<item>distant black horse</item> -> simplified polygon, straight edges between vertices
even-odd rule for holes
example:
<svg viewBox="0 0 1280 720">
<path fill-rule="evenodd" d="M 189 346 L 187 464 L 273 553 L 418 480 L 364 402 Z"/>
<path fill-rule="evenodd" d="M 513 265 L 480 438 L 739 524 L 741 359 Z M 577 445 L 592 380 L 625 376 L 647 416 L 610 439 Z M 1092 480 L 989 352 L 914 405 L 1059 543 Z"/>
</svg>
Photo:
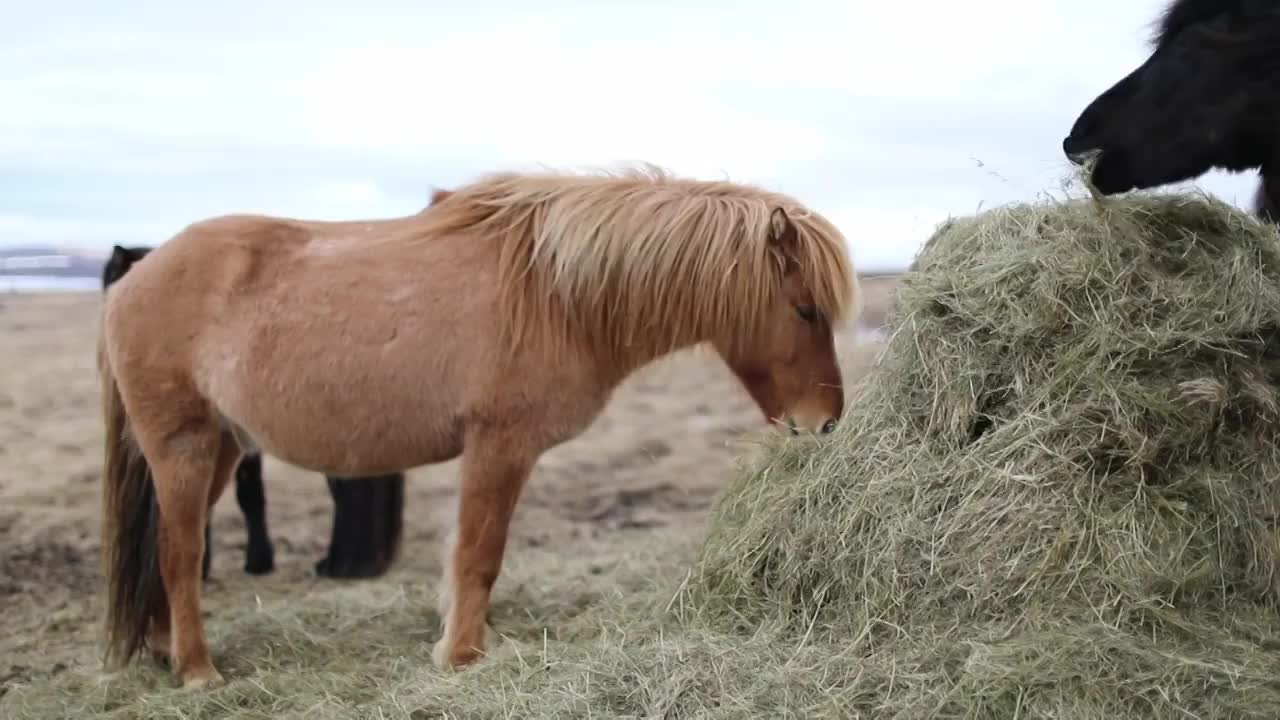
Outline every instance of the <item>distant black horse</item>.
<svg viewBox="0 0 1280 720">
<path fill-rule="evenodd" d="M 1062 145 L 1067 158 L 1079 164 L 1090 151 L 1101 151 L 1091 175 L 1092 184 L 1106 195 L 1193 179 L 1214 168 L 1229 171 L 1258 170 L 1262 179 L 1254 200 L 1254 211 L 1261 217 L 1280 222 L 1280 4 L 1274 0 L 1174 0 L 1160 16 L 1152 54 L 1143 64 L 1091 102 L 1080 115 Z"/>
<path fill-rule="evenodd" d="M 328 477 L 326 481 L 336 507 L 328 555 L 314 566 L 318 575 L 335 578 L 373 577 L 384 573 L 396 556 L 401 538 L 404 484 L 403 472 L 363 479 Z M 249 574 L 269 574 L 274 568 L 274 550 L 267 531 L 261 454 L 252 453 L 245 456 L 235 472 L 237 502 L 245 518 L 248 540 L 244 569 Z M 103 269 L 103 292 L 147 254 L 152 248 L 115 246 Z M 202 575 L 208 579 L 212 548 L 209 529 L 206 525 Z"/>
</svg>

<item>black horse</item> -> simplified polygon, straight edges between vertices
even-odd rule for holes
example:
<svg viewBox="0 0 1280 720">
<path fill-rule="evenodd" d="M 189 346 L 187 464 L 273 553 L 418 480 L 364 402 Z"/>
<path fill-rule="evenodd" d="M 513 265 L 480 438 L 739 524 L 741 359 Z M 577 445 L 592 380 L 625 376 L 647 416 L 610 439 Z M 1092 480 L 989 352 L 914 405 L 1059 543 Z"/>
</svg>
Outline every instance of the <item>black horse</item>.
<svg viewBox="0 0 1280 720">
<path fill-rule="evenodd" d="M 317 575 L 334 578 L 375 577 L 385 572 L 397 555 L 402 531 L 404 480 L 403 472 L 367 478 L 325 478 L 336 508 L 328 554 L 315 565 Z M 246 522 L 248 538 L 244 569 L 249 574 L 269 574 L 274 568 L 274 549 L 267 531 L 261 454 L 247 454 L 235 472 L 236 498 Z M 152 248 L 115 246 L 103 269 L 102 282 L 104 291 L 147 254 Z M 208 579 L 212 549 L 209 529 L 205 527 L 205 553 L 202 560 L 203 578 Z"/>
<path fill-rule="evenodd" d="M 1063 152 L 1077 164 L 1093 151 L 1101 151 L 1089 179 L 1100 192 L 1107 195 L 1193 179 L 1214 168 L 1234 172 L 1257 169 L 1262 179 L 1254 200 L 1254 211 L 1263 218 L 1280 222 L 1280 4 L 1272 0 L 1174 0 L 1160 16 L 1151 55 L 1145 62 L 1091 102 L 1081 114 L 1063 142 Z"/>
</svg>

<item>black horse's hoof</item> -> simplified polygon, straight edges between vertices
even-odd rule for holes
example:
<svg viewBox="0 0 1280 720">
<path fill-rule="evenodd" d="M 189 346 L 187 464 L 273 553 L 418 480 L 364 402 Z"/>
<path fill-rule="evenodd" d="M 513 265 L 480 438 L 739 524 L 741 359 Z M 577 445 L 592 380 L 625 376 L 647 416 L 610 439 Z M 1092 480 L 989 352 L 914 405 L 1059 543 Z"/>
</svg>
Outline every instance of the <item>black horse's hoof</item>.
<svg viewBox="0 0 1280 720">
<path fill-rule="evenodd" d="M 374 578 L 380 576 L 386 569 L 375 564 L 355 562 L 341 563 L 336 562 L 330 557 L 326 557 L 315 564 L 314 568 L 316 576 L 332 579 L 359 579 Z"/>
<path fill-rule="evenodd" d="M 254 575 L 262 575 L 270 573 L 274 570 L 274 560 L 273 553 L 268 552 L 266 553 L 251 553 L 246 558 L 244 569 L 247 574 Z"/>
</svg>

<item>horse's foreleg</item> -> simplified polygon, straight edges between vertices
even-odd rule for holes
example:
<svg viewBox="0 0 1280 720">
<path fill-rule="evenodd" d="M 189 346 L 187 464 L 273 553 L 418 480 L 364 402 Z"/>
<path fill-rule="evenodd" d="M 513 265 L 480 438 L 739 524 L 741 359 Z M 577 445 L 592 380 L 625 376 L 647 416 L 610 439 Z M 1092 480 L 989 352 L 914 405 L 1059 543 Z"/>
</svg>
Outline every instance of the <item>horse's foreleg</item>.
<svg viewBox="0 0 1280 720">
<path fill-rule="evenodd" d="M 247 545 L 244 569 L 246 573 L 253 575 L 270 573 L 274 568 L 274 552 L 267 528 L 265 491 L 262 473 L 262 456 L 258 452 L 244 457 L 235 471 L 237 502 L 245 519 L 247 534 Z"/>
<path fill-rule="evenodd" d="M 222 681 L 210 659 L 200 611 L 200 576 L 208 511 L 229 480 L 241 452 L 232 439 L 211 423 L 187 427 L 179 433 L 166 437 L 162 444 L 152 446 L 156 499 L 160 514 L 158 553 L 160 569 L 169 604 L 169 658 L 185 688 L 197 688 Z"/>
<path fill-rule="evenodd" d="M 463 458 L 462 476 L 458 496 L 457 525 L 451 537 L 452 548 L 446 561 L 444 584 L 441 591 L 441 604 L 445 611 L 443 636 L 433 649 L 433 662 L 439 668 L 458 668 L 474 662 L 487 648 L 488 634 L 487 614 L 491 589 L 499 574 L 505 549 L 510 519 L 522 488 L 536 458 L 512 454 L 512 447 L 479 437 L 468 442 Z"/>
</svg>

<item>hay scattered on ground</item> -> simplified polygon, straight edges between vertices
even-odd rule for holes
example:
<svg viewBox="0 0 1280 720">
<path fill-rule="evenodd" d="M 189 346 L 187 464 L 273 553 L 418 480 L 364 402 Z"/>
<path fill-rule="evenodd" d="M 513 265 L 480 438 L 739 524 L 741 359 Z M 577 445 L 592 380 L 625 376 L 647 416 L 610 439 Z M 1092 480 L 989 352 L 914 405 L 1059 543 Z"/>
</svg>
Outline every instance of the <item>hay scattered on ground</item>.
<svg viewBox="0 0 1280 720">
<path fill-rule="evenodd" d="M 513 557 L 494 614 L 495 627 L 513 638 L 484 665 L 461 675 L 437 673 L 428 662 L 438 623 L 429 591 L 369 582 L 325 599 L 217 616 L 209 629 L 231 685 L 206 695 L 169 690 L 170 677 L 146 666 L 101 681 L 87 669 L 15 688 L 0 704 L 7 717 L 242 717 L 950 717 L 977 718 L 1280 717 L 1280 532 L 1280 235 L 1221 203 L 1192 195 L 1007 206 L 940 227 L 900 291 L 893 332 L 881 363 L 855 392 L 840 430 L 822 441 L 779 442 L 729 488 L 704 544 L 657 533 L 620 538 L 605 558 Z"/>
<path fill-rule="evenodd" d="M 436 577 L 412 577 L 408 583 L 383 580 L 323 584 L 332 589 L 285 598 L 262 606 L 219 607 L 206 623 L 214 661 L 229 681 L 226 686 L 204 694 L 181 691 L 169 671 L 148 660 L 139 660 L 119 674 L 103 673 L 93 655 L 82 665 L 11 687 L 0 700 L 0 718 L 105 718 L 136 720 L 234 717 L 246 720 L 347 720 L 354 718 L 598 717 L 605 707 L 643 706 L 651 702 L 632 685 L 632 678 L 648 677 L 658 693 L 671 677 L 633 663 L 626 650 L 661 636 L 663 603 L 657 598 L 677 586 L 696 548 L 696 538 L 625 530 L 593 544 L 589 555 L 571 553 L 566 547 L 520 548 L 512 553 L 494 602 L 493 626 L 505 638 L 490 661 L 465 674 L 440 673 L 431 664 L 431 648 L 439 636 L 440 619 L 435 609 Z"/>
</svg>

